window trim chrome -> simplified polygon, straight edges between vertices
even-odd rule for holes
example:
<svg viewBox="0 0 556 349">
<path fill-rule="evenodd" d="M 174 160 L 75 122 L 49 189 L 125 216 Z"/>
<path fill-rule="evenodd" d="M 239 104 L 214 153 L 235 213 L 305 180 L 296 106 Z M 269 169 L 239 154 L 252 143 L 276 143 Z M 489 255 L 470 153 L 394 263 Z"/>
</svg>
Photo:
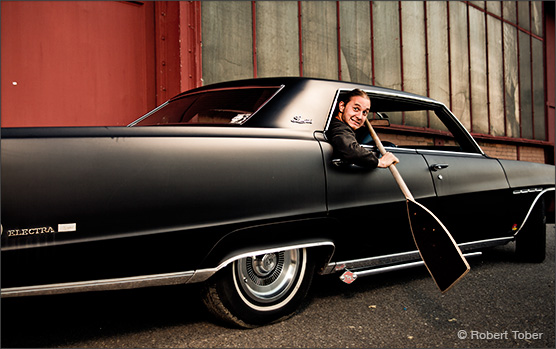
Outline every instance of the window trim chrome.
<svg viewBox="0 0 556 349">
<path fill-rule="evenodd" d="M 242 125 L 249 120 L 258 112 L 280 92 L 284 89 L 285 85 L 281 84 L 282 85 L 271 85 L 267 86 L 261 85 L 253 85 L 236 87 L 232 87 L 209 89 L 188 93 L 174 97 L 170 99 L 133 122 L 127 125 L 126 127 L 133 127 L 161 109 L 167 106 L 170 102 L 182 99 L 190 96 L 213 92 L 226 91 L 236 90 L 257 89 L 276 89 L 275 93 L 264 102 L 259 108 L 249 115 L 249 117 L 242 121 L 240 125 Z M 224 124 L 215 124 L 215 126 L 221 126 Z"/>
</svg>

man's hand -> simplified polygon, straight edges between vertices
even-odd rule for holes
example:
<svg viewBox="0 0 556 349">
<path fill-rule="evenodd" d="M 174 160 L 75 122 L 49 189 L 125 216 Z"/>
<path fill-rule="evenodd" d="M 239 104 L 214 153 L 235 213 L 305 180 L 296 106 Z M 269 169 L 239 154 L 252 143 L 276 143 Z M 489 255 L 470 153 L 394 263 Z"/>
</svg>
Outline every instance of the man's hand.
<svg viewBox="0 0 556 349">
<path fill-rule="evenodd" d="M 394 164 L 399 163 L 399 159 L 391 153 L 390 152 L 386 152 L 379 160 L 377 168 L 387 168 L 391 165 Z"/>
</svg>

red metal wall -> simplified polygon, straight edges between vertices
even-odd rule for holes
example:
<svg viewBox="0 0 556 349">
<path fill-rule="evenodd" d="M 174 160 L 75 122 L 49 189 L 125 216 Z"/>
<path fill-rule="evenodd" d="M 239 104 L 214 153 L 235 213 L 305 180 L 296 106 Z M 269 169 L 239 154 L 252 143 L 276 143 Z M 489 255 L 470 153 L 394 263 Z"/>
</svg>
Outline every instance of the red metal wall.
<svg viewBox="0 0 556 349">
<path fill-rule="evenodd" d="M 156 106 L 156 96 L 154 4 L 150 2 L 141 3 L 137 2 L 55 1 L 21 2 L 1 1 L 1 127 L 41 126 L 78 126 L 125 125 Z"/>
</svg>

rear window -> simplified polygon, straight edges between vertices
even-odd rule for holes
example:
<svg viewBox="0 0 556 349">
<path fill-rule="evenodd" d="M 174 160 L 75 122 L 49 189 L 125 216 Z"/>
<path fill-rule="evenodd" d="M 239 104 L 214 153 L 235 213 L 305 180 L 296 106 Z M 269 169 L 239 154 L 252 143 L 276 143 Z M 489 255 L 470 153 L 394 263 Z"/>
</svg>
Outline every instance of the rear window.
<svg viewBox="0 0 556 349">
<path fill-rule="evenodd" d="M 200 124 L 210 125 L 226 125 L 233 124 L 240 125 L 244 123 L 264 105 L 279 89 L 279 87 L 248 87 L 250 88 L 213 90 L 189 95 L 173 100 L 149 113 L 129 126 L 180 125 Z"/>
</svg>

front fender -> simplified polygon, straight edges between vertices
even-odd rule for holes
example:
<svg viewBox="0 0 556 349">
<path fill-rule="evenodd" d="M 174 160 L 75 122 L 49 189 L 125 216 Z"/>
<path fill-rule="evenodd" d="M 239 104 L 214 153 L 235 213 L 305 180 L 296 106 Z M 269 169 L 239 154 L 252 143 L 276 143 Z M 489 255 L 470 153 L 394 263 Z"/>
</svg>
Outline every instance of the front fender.
<svg viewBox="0 0 556 349">
<path fill-rule="evenodd" d="M 527 223 L 535 206 L 540 200 L 544 200 L 544 204 L 545 212 L 547 220 L 547 223 L 554 223 L 555 218 L 554 216 L 555 210 L 554 212 L 555 192 L 556 188 L 552 187 L 553 188 L 548 188 L 541 191 L 535 198 L 532 202 L 526 215 L 521 224 L 517 230 L 514 234 L 514 239 Z"/>
</svg>

